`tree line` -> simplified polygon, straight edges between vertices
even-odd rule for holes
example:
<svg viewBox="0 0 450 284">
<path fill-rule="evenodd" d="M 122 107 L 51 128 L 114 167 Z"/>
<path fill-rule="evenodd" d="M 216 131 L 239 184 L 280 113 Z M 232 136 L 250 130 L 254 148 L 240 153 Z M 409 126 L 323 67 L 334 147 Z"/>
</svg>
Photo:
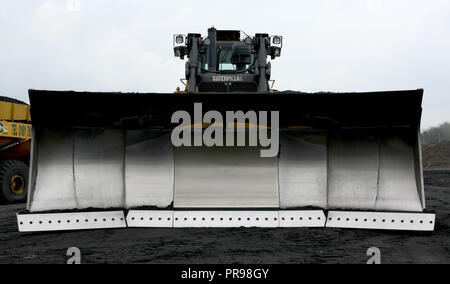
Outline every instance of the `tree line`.
<svg viewBox="0 0 450 284">
<path fill-rule="evenodd" d="M 446 122 L 436 127 L 433 127 L 426 130 L 421 133 L 421 136 L 422 144 L 436 144 L 440 143 L 444 141 L 450 141 L 450 123 Z"/>
</svg>

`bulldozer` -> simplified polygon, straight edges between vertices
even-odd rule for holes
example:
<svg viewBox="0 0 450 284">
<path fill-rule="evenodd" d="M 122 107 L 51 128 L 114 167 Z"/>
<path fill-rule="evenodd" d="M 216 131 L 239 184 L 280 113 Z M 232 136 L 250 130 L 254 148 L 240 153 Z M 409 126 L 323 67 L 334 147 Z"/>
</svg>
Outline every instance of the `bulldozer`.
<svg viewBox="0 0 450 284">
<path fill-rule="evenodd" d="M 238 30 L 218 30 L 212 27 L 205 36 L 195 33 L 173 35 L 173 54 L 182 60 L 186 58 L 184 88 L 171 93 L 126 93 L 29 90 L 33 134 L 30 167 L 30 184 L 26 210 L 17 214 L 19 232 L 105 228 L 148 227 L 323 227 L 427 231 L 435 230 L 435 214 L 426 210 L 419 135 L 423 89 L 375 92 L 309 93 L 297 91 L 275 91 L 271 85 L 271 61 L 281 57 L 283 36 L 260 33 L 250 36 Z"/>
</svg>

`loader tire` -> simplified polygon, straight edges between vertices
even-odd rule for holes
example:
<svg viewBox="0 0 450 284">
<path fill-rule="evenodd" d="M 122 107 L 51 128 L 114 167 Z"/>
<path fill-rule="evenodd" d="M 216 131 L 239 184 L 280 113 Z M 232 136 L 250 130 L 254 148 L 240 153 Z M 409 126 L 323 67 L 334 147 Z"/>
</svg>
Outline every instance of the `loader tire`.
<svg viewBox="0 0 450 284">
<path fill-rule="evenodd" d="M 6 160 L 1 162 L 0 163 L 0 200 L 4 203 L 11 203 L 22 202 L 26 201 L 27 197 L 28 181 L 28 166 L 24 163 L 20 161 L 14 160 Z"/>
</svg>

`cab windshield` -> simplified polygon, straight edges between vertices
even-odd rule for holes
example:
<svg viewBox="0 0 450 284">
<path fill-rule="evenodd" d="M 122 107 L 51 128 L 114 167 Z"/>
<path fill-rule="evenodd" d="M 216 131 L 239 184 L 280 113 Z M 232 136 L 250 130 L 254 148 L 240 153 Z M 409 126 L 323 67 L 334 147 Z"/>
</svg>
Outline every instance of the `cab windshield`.
<svg viewBox="0 0 450 284">
<path fill-rule="evenodd" d="M 234 71 L 238 70 L 236 65 L 231 63 L 231 47 L 223 47 L 223 46 L 217 49 L 217 71 Z M 202 65 L 203 69 L 208 70 L 208 57 L 206 53 L 206 52 L 202 54 L 201 54 L 200 58 Z M 254 54 L 252 54 L 251 57 L 251 62 L 254 62 Z M 246 68 L 248 68 L 252 65 L 247 63 Z"/>
<path fill-rule="evenodd" d="M 231 53 L 232 47 L 227 47 L 229 48 L 223 48 L 218 50 L 217 53 L 218 62 L 217 67 L 218 65 L 218 71 L 233 71 L 237 70 L 237 69 L 236 65 L 231 63 Z M 253 53 L 251 56 L 251 60 L 249 61 L 253 62 L 254 58 L 254 57 Z M 247 63 L 246 68 L 246 69 L 250 67 L 252 65 Z"/>
</svg>

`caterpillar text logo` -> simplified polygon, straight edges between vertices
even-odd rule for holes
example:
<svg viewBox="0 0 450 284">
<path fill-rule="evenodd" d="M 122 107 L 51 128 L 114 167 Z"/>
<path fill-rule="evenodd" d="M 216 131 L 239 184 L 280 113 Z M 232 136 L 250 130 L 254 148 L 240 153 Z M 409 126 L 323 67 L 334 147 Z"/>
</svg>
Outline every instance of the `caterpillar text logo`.
<svg viewBox="0 0 450 284">
<path fill-rule="evenodd" d="M 217 75 L 213 76 L 213 81 L 216 82 L 239 82 L 244 81 L 244 79 L 242 75 Z"/>
</svg>

